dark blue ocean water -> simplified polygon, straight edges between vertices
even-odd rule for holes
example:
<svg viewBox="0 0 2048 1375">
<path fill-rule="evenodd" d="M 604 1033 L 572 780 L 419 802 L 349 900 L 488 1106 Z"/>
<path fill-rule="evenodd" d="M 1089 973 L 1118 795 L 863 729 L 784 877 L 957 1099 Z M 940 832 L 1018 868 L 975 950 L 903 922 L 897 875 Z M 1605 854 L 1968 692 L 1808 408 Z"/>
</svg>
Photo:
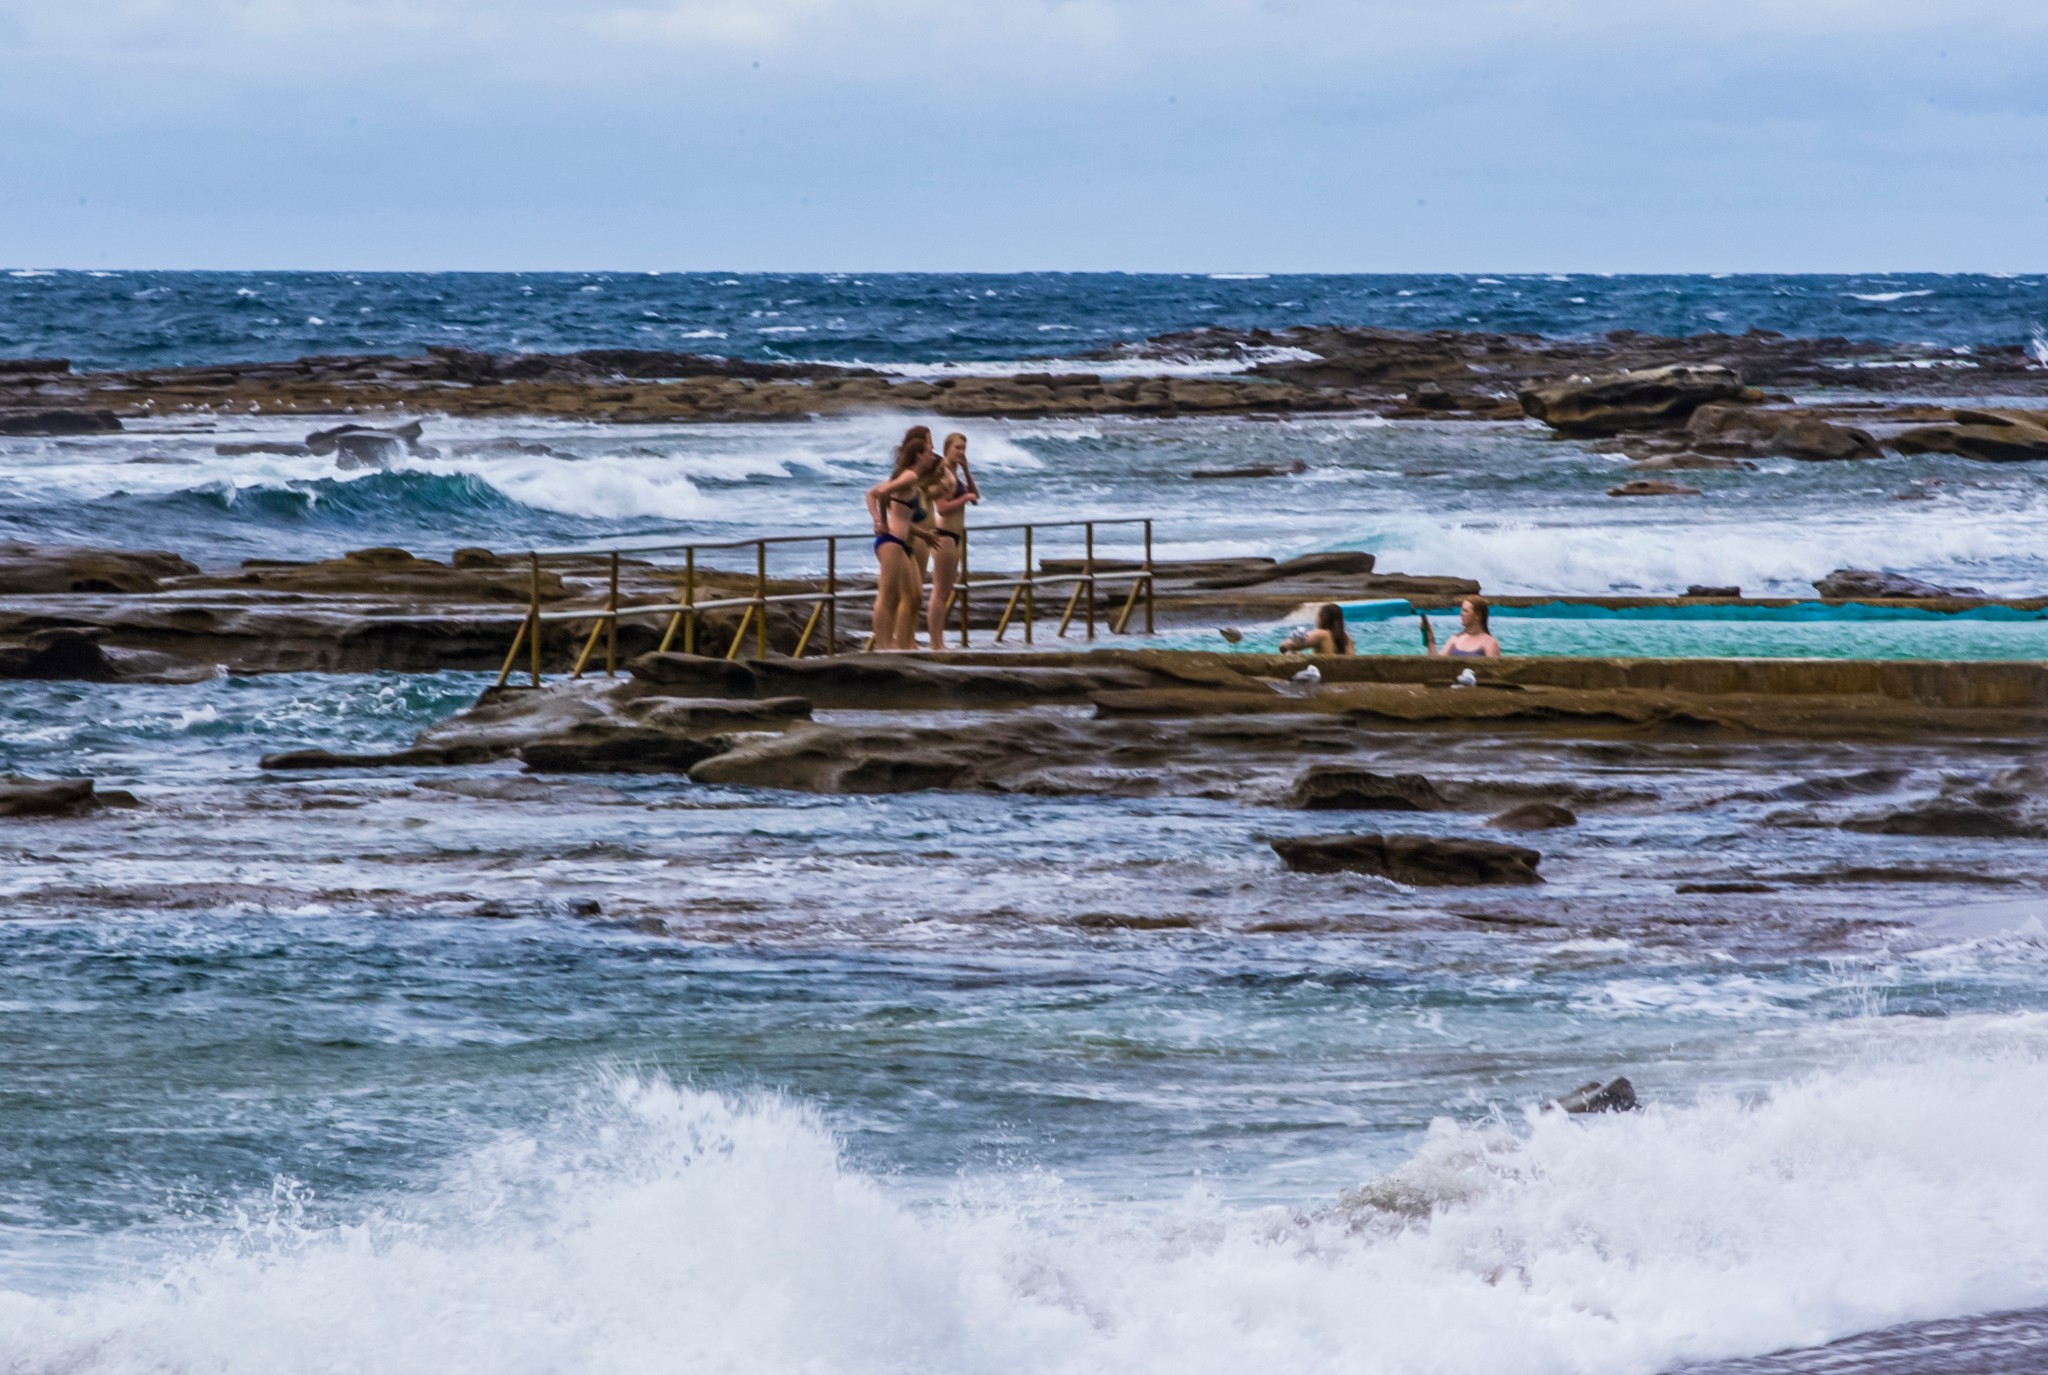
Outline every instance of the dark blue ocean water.
<svg viewBox="0 0 2048 1375">
<path fill-rule="evenodd" d="M 1149 274 L 816 274 L 57 272 L 18 269 L 0 278 L 0 357 L 67 356 L 90 368 L 289 358 L 347 352 L 415 353 L 430 343 L 527 352 L 624 347 L 692 350 L 746 357 L 888 362 L 964 361 L 1066 355 L 1207 324 L 1246 328 L 1328 323 L 1422 329 L 1459 327 L 1577 336 L 1624 328 L 1670 334 L 1766 328 L 1796 335 L 1961 345 L 2030 344 L 2048 328 L 2048 276 L 1938 275 L 1279 275 L 1264 277 Z"/>
</svg>

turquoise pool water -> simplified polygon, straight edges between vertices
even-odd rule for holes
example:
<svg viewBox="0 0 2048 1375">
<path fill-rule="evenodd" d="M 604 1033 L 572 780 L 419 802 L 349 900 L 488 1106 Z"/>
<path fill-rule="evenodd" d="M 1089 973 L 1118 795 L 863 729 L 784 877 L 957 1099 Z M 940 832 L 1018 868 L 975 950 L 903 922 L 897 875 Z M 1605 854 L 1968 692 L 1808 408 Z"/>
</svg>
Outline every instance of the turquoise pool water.
<svg viewBox="0 0 2048 1375">
<path fill-rule="evenodd" d="M 1657 606 L 1616 609 L 1587 603 L 1559 601 L 1523 607 L 1493 607 L 1490 625 L 1508 655 L 1654 657 L 1789 657 L 1956 660 L 2048 660 L 2048 611 L 2023 611 L 1996 605 L 1951 614 L 1913 608 L 1807 602 L 1781 606 Z M 1361 654 L 1414 654 L 1421 650 L 1421 632 L 1415 607 L 1403 600 L 1344 603 L 1347 624 Z M 1170 636 L 1169 647 L 1270 652 L 1301 623 L 1292 621 L 1243 629 L 1243 642 L 1231 647 L 1212 631 Z M 1440 641 L 1457 631 L 1457 616 L 1436 611 L 1430 615 Z"/>
</svg>

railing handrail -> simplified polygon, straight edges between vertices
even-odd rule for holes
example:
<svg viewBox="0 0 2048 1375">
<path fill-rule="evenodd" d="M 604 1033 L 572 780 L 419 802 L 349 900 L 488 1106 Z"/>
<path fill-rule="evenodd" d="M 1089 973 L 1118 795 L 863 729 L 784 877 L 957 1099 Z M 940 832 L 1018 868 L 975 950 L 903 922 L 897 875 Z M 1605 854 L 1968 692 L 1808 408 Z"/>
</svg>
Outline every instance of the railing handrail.
<svg viewBox="0 0 2048 1375">
<path fill-rule="evenodd" d="M 651 553 L 695 550 L 752 548 L 758 546 L 872 538 L 872 531 L 827 531 L 816 533 L 795 533 L 748 537 L 728 540 L 695 540 L 639 545 L 608 545 L 600 547 L 552 548 L 512 551 L 508 556 L 528 554 L 542 558 L 599 557 L 615 554 Z M 1032 529 L 1036 530 L 1150 524 L 1151 517 L 1134 516 L 971 525 L 970 533 L 998 533 Z"/>
<path fill-rule="evenodd" d="M 681 629 L 685 653 L 695 653 L 699 615 L 710 610 L 743 609 L 725 659 L 735 658 L 752 625 L 758 658 L 769 654 L 768 615 L 771 607 L 810 604 L 812 609 L 791 655 L 800 659 L 823 619 L 826 654 L 837 653 L 839 603 L 871 596 L 866 588 L 843 588 L 838 575 L 839 542 L 867 538 L 866 534 L 828 533 L 759 536 L 732 540 L 527 551 L 529 598 L 497 682 L 506 685 L 523 644 L 528 649 L 531 685 L 540 687 L 543 625 L 589 619 L 594 621 L 570 674 L 580 679 L 602 636 L 606 638 L 606 676 L 616 673 L 619 623 L 629 617 L 667 614 L 670 621 L 658 647 L 665 652 Z M 1146 634 L 1154 629 L 1153 519 L 1144 515 L 971 526 L 959 533 L 953 598 L 939 615 L 946 620 L 957 603 L 961 647 L 970 644 L 969 598 L 973 590 L 1011 589 L 1011 596 L 996 626 L 995 641 L 1000 644 L 1021 602 L 1025 642 L 1033 641 L 1036 588 L 1073 585 L 1056 633 L 1063 639 L 1086 593 L 1086 638 L 1096 638 L 1098 582 L 1129 582 L 1129 592 L 1110 624 L 1111 633 L 1123 634 L 1143 593 Z M 606 559 L 609 591 L 601 608 L 541 610 L 541 566 L 543 558 Z M 619 591 L 622 555 L 680 551 L 685 555 L 676 599 L 625 605 Z M 821 542 L 827 547 L 823 587 L 795 592 L 771 592 L 767 561 L 770 546 Z M 754 549 L 753 594 L 697 599 L 699 550 Z M 972 536 L 1022 531 L 1023 569 L 1019 575 L 973 578 L 968 561 Z M 1039 530 L 1084 530 L 1084 554 L 1078 572 L 1041 572 L 1033 560 L 1034 538 Z M 1095 536 L 1099 526 L 1143 526 L 1143 561 L 1112 560 L 1114 566 L 1098 567 Z M 705 570 L 726 577 L 746 575 L 738 570 Z"/>
</svg>

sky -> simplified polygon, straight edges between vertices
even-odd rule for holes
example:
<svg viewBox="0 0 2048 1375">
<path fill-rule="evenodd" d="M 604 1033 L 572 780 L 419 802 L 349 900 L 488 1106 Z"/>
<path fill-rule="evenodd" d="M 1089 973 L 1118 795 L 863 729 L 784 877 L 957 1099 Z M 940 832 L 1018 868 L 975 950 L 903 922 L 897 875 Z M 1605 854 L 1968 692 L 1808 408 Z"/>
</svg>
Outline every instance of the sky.
<svg viewBox="0 0 2048 1375">
<path fill-rule="evenodd" d="M 673 270 L 1582 271 L 2033 271 L 2048 267 L 2048 7 L 2027 0 L 1191 0 L 0 0 L 0 264 L 8 267 Z"/>
</svg>

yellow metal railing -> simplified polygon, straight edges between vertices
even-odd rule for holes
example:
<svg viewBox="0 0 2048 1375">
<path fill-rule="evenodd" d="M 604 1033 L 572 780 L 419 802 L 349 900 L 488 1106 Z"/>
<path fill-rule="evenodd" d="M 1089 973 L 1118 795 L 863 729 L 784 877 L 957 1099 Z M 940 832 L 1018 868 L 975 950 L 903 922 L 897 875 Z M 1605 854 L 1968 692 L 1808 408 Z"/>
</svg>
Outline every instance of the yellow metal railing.
<svg viewBox="0 0 2048 1375">
<path fill-rule="evenodd" d="M 837 654 L 839 603 L 872 599 L 874 587 L 841 587 L 838 558 L 840 541 L 868 541 L 866 534 L 771 535 L 749 539 L 627 546 L 608 550 L 574 549 L 529 551 L 529 602 L 497 678 L 500 687 L 508 683 L 523 647 L 527 650 L 531 685 L 541 685 L 541 634 L 544 624 L 596 620 L 575 659 L 570 677 L 579 679 L 589 666 L 600 639 L 605 641 L 605 673 L 617 673 L 618 622 L 625 617 L 668 617 L 659 650 L 671 650 L 680 632 L 683 653 L 696 653 L 700 619 L 705 613 L 738 608 L 743 614 L 722 657 L 734 660 L 752 629 L 757 658 L 768 655 L 768 612 L 773 606 L 812 606 L 791 657 L 802 657 L 822 623 L 825 654 Z M 1154 633 L 1153 522 L 1148 516 L 977 526 L 960 540 L 958 575 L 946 618 L 956 615 L 962 648 L 970 643 L 970 596 L 975 592 L 1010 591 L 993 636 L 1001 644 L 1021 608 L 1023 640 L 1034 643 L 1037 589 L 1071 586 L 1056 634 L 1064 639 L 1077 613 L 1082 614 L 1088 640 L 1097 638 L 1098 583 L 1130 581 L 1129 591 L 1108 625 L 1111 633 L 1124 634 L 1142 598 L 1146 634 Z M 587 560 L 597 555 L 608 558 L 607 596 L 601 609 L 542 610 L 542 563 L 548 560 Z M 675 600 L 627 606 L 620 601 L 621 555 L 677 554 L 685 558 Z M 699 551 L 754 550 L 753 594 L 698 600 Z M 815 590 L 769 593 L 769 548 L 824 544 L 824 576 L 780 578 L 785 582 L 819 581 Z M 976 579 L 970 576 L 970 540 L 1021 533 L 1022 573 Z M 1039 531 L 1081 531 L 1082 549 L 1077 572 L 1044 573 L 1037 561 Z M 1097 568 L 1097 528 L 1142 526 L 1142 559 Z M 735 575 L 722 570 L 717 576 L 727 581 Z"/>
</svg>

